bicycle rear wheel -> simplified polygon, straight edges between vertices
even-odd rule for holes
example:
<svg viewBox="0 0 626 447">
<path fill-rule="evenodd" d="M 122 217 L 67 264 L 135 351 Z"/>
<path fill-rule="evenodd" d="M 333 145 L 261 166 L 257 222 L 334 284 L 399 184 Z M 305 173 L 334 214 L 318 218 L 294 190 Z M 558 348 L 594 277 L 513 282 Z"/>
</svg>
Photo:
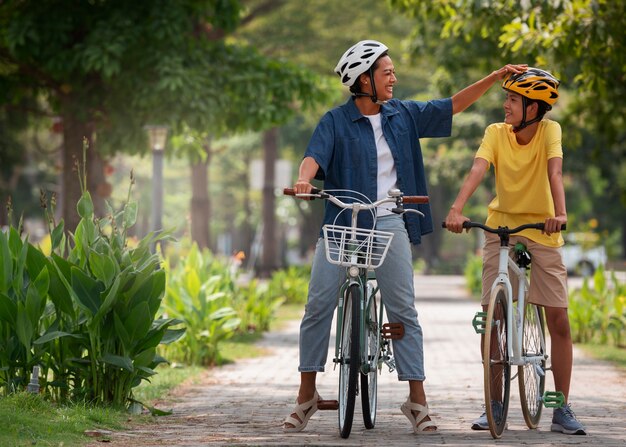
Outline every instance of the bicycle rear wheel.
<svg viewBox="0 0 626 447">
<path fill-rule="evenodd" d="M 536 428 L 540 420 L 542 411 L 542 399 L 545 389 L 545 376 L 546 366 L 544 320 L 541 307 L 530 303 L 526 303 L 522 340 L 522 356 L 534 359 L 534 361 L 518 367 L 519 388 L 522 411 L 526 423 L 529 428 Z"/>
<path fill-rule="evenodd" d="M 339 379 L 339 405 L 338 418 L 340 434 L 342 438 L 348 438 L 350 434 L 352 426 L 357 389 L 357 381 L 359 373 L 360 337 L 360 305 L 361 298 L 360 287 L 354 283 L 347 290 L 345 296 L 343 322 L 341 336 L 341 357 Z"/>
<path fill-rule="evenodd" d="M 380 355 L 380 325 L 378 321 L 378 308 L 375 296 L 371 296 L 366 314 L 364 331 L 365 337 L 365 345 L 363 351 L 367 363 L 362 364 L 365 371 L 361 370 L 361 400 L 364 424 L 367 429 L 371 429 L 375 426 L 377 406 L 377 390 L 378 368 L 378 362 Z"/>
<path fill-rule="evenodd" d="M 492 293 L 487 314 L 483 350 L 484 378 L 484 388 L 486 413 L 492 438 L 499 438 L 506 427 L 506 422 L 508 410 L 510 393 L 510 367 L 507 343 L 507 334 L 509 329 L 507 323 L 507 308 L 508 302 L 504 286 L 499 285 Z"/>
</svg>

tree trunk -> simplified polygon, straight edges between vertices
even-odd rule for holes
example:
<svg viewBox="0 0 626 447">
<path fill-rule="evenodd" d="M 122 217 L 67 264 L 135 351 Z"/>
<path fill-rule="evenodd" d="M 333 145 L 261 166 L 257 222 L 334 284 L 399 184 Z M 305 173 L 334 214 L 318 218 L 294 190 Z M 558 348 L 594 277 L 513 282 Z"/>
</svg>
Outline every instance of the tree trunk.
<svg viewBox="0 0 626 447">
<path fill-rule="evenodd" d="M 274 270 L 278 267 L 278 258 L 276 238 L 275 195 L 274 189 L 275 171 L 275 165 L 277 157 L 278 133 L 278 129 L 274 128 L 265 132 L 263 137 L 264 155 L 264 181 L 262 194 L 263 196 L 263 207 L 262 214 L 263 224 L 262 247 L 261 265 L 259 267 L 259 275 L 263 277 L 269 277 Z"/>
<path fill-rule="evenodd" d="M 211 206 L 210 197 L 208 192 L 209 182 L 209 175 L 208 170 L 211 160 L 211 150 L 210 141 L 208 138 L 203 145 L 203 149 L 206 155 L 206 160 L 191 164 L 191 186 L 192 190 L 191 207 L 191 235 L 192 241 L 196 243 L 200 249 L 208 248 L 212 249 L 210 238 L 210 228 Z"/>
</svg>

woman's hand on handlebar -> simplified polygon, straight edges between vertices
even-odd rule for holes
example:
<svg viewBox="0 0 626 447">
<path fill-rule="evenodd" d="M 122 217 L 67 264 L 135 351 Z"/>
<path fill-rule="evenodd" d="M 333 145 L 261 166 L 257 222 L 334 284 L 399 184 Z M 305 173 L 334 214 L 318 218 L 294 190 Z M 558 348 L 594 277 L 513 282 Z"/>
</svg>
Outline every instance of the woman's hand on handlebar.
<svg viewBox="0 0 626 447">
<path fill-rule="evenodd" d="M 293 188 L 295 194 L 310 194 L 311 192 L 314 188 L 309 181 L 303 180 L 298 179 L 294 185 Z"/>
<path fill-rule="evenodd" d="M 560 232 L 563 225 L 567 223 L 567 215 L 560 215 L 553 218 L 548 218 L 545 220 L 543 232 L 548 235 L 555 233 Z"/>
<path fill-rule="evenodd" d="M 456 233 L 461 233 L 463 230 L 463 223 L 471 220 L 464 216 L 459 212 L 453 209 L 451 209 L 448 214 L 445 220 L 445 228 L 449 231 Z M 469 229 L 465 230 L 469 232 Z"/>
</svg>

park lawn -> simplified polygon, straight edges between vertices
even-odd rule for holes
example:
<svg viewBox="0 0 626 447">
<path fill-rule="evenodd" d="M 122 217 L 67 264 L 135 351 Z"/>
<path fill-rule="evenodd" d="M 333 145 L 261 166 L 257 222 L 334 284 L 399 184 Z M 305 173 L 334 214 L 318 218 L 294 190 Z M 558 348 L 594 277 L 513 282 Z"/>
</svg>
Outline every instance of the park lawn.
<svg viewBox="0 0 626 447">
<path fill-rule="evenodd" d="M 91 407 L 84 405 L 57 406 L 45 400 L 39 395 L 24 392 L 0 398 L 0 418 L 3 427 L 0 431 L 0 446 L 60 446 L 69 447 L 83 445 L 89 439 L 106 439 L 106 430 L 118 430 L 122 428 L 124 421 L 128 418 L 128 414 L 109 408 Z M 87 438 L 86 431 L 105 433 L 94 438 Z"/>
</svg>

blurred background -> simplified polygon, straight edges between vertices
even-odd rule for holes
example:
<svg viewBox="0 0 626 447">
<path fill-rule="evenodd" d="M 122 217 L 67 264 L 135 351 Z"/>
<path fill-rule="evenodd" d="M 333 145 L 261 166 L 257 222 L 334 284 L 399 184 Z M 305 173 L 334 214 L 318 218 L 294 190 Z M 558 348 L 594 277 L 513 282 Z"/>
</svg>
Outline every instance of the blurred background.
<svg viewBox="0 0 626 447">
<path fill-rule="evenodd" d="M 322 216 L 322 204 L 282 197 L 282 188 L 292 184 L 311 133 L 323 112 L 346 101 L 347 93 L 332 70 L 344 50 L 361 39 L 377 39 L 389 46 L 398 79 L 393 96 L 423 100 L 447 97 L 506 63 L 525 63 L 547 69 L 561 79 L 561 98 L 549 117 L 560 122 L 563 130 L 564 172 L 569 220 L 566 262 L 572 274 L 590 275 L 600 265 L 623 271 L 626 248 L 626 135 L 624 123 L 626 104 L 625 4 L 621 1 L 531 1 L 359 0 L 305 0 L 65 1 L 0 1 L 0 203 L 0 228 L 22 220 L 32 243 L 49 239 L 41 201 L 73 232 L 79 219 L 75 206 L 82 192 L 75 166 L 85 159 L 88 185 L 98 217 L 106 215 L 130 200 L 138 203 L 138 219 L 129 236 L 140 239 L 153 230 L 171 229 L 176 239 L 163 248 L 175 251 L 194 244 L 235 260 L 254 276 L 267 277 L 277 269 L 308 263 Z M 455 117 L 451 138 L 422 141 L 435 223 L 442 220 L 454 199 L 488 124 L 502 120 L 503 91 L 496 85 L 470 109 Z M 480 247 L 479 232 L 461 238 L 436 227 L 414 252 L 416 269 L 423 273 L 461 273 Z M 487 180 L 465 210 L 475 220 L 484 220 L 492 191 Z"/>
</svg>

